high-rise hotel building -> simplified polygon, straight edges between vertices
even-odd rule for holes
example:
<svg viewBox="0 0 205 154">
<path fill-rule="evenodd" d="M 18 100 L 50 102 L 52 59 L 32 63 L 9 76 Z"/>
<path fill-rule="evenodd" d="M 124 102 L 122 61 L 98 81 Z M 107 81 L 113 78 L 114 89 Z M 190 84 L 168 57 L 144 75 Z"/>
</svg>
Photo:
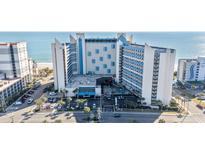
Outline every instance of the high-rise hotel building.
<svg viewBox="0 0 205 154">
<path fill-rule="evenodd" d="M 85 38 L 85 33 L 77 33 L 76 37 L 70 36 L 70 43 L 63 43 L 63 44 L 56 40 L 52 45 L 54 71 L 55 89 L 68 89 L 68 96 L 74 96 L 70 89 L 80 88 L 81 89 L 87 87 L 87 91 L 91 91 L 93 93 L 85 92 L 86 96 L 90 94 L 95 95 L 101 95 L 98 89 L 99 86 L 93 81 L 100 77 L 114 76 L 116 82 L 123 84 L 127 89 L 139 96 L 144 97 L 147 104 L 151 104 L 152 100 L 161 100 L 164 104 L 168 105 L 171 99 L 173 75 L 175 58 L 176 51 L 173 49 L 150 46 L 146 44 L 144 45 L 140 45 L 132 42 L 132 37 L 126 38 L 125 34 L 119 33 L 116 38 Z M 74 79 L 80 76 L 83 76 L 77 81 Z M 84 77 L 87 81 L 82 81 Z M 94 89 L 88 89 L 92 87 Z"/>
<path fill-rule="evenodd" d="M 177 80 L 182 81 L 204 81 L 205 79 L 205 57 L 199 57 L 196 59 L 180 59 L 179 58 L 178 63 Z"/>
<path fill-rule="evenodd" d="M 29 72 L 27 49 L 27 45 L 26 42 L 17 42 L 9 43 L 5 42 L 7 43 L 0 43 L 0 72 L 4 74 L 5 76 L 5 78 L 10 79 L 21 77 L 28 76 Z"/>
</svg>

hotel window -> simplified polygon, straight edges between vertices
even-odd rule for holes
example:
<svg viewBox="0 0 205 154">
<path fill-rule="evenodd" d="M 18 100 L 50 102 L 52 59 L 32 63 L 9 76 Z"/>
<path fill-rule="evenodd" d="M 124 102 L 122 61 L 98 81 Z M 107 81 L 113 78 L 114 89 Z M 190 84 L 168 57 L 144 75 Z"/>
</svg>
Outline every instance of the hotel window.
<svg viewBox="0 0 205 154">
<path fill-rule="evenodd" d="M 95 49 L 96 54 L 99 54 L 99 49 Z"/>
<path fill-rule="evenodd" d="M 107 47 L 104 47 L 104 51 L 107 51 Z"/>
<path fill-rule="evenodd" d="M 100 61 L 103 61 L 103 57 L 100 57 Z"/>
<path fill-rule="evenodd" d="M 115 44 L 112 44 L 111 47 L 113 49 L 115 49 Z"/>
<path fill-rule="evenodd" d="M 111 70 L 109 69 L 107 69 L 107 73 L 110 74 L 111 72 Z"/>
<path fill-rule="evenodd" d="M 99 66 L 96 66 L 96 71 L 99 71 Z"/>
<path fill-rule="evenodd" d="M 96 60 L 95 62 L 95 59 L 92 59 L 92 63 L 95 64 Z"/>
<path fill-rule="evenodd" d="M 91 56 L 91 52 L 88 52 L 88 56 Z"/>
<path fill-rule="evenodd" d="M 111 66 L 115 66 L 115 62 L 111 62 Z"/>
<path fill-rule="evenodd" d="M 107 55 L 108 59 L 111 59 L 111 55 L 109 54 Z"/>
<path fill-rule="evenodd" d="M 103 68 L 107 68 L 107 64 L 103 64 Z"/>
</svg>

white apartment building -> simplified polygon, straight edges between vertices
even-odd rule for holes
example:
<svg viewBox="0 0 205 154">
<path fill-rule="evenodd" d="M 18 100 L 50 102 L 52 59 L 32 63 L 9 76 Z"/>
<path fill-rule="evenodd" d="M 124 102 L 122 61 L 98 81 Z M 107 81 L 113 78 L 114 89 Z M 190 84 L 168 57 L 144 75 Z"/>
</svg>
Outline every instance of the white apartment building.
<svg viewBox="0 0 205 154">
<path fill-rule="evenodd" d="M 182 81 L 204 81 L 205 79 L 205 57 L 199 57 L 196 59 L 179 59 L 178 63 L 177 80 Z"/>
<path fill-rule="evenodd" d="M 5 42 L 7 43 L 0 43 L 0 72 L 5 74 L 5 78 L 10 79 L 27 76 L 29 75 L 28 54 L 27 56 L 27 46 L 26 42 L 19 42 L 9 43 Z"/>
<path fill-rule="evenodd" d="M 0 77 L 1 75 L 0 84 L 0 93 L 1 99 L 5 99 L 12 96 L 16 93 L 25 88 L 27 84 L 27 83 L 31 81 L 31 69 L 29 69 L 31 62 L 32 61 L 28 59 L 27 46 L 26 42 L 1 42 L 0 45 Z"/>
<path fill-rule="evenodd" d="M 129 90 L 141 97 L 144 97 L 148 105 L 154 100 L 161 100 L 166 105 L 168 105 L 171 99 L 172 88 L 172 84 L 176 51 L 173 49 L 149 46 L 148 44 L 140 45 L 132 42 L 132 35 L 127 39 L 124 33 L 119 33 L 116 38 L 85 38 L 85 33 L 76 33 L 76 38 L 70 35 L 70 42 L 62 44 L 56 40 L 52 45 L 54 71 L 55 89 L 62 89 L 66 88 L 68 91 L 72 86 L 77 85 L 80 87 L 87 87 L 91 88 L 90 85 L 93 76 L 99 75 L 106 77 L 110 76 L 111 77 L 115 76 L 116 82 L 121 83 Z M 73 77 L 77 75 L 91 78 L 86 81 L 78 81 L 78 85 Z M 87 95 L 101 95 L 95 91 L 95 93 L 91 93 L 85 92 Z M 68 96 L 74 96 L 73 92 L 69 92 Z M 92 85 L 93 88 L 96 85 Z"/>
</svg>

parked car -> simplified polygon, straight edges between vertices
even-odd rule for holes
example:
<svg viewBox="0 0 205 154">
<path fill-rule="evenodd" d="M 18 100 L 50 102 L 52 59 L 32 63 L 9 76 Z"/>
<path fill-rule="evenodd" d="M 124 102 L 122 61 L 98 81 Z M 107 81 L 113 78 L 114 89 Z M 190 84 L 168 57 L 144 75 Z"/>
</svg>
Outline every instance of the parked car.
<svg viewBox="0 0 205 154">
<path fill-rule="evenodd" d="M 30 95 L 34 94 L 34 92 L 35 91 L 31 90 L 30 91 L 29 90 L 27 94 L 31 94 Z"/>
<path fill-rule="evenodd" d="M 96 109 L 94 108 L 96 108 L 96 104 L 94 103 L 93 102 L 92 108 Z"/>
<path fill-rule="evenodd" d="M 50 91 L 49 96 L 55 96 L 58 95 L 54 92 L 51 92 Z"/>
<path fill-rule="evenodd" d="M 56 109 L 53 109 L 53 110 L 50 115 L 53 116 L 57 115 L 58 113 Z"/>
<path fill-rule="evenodd" d="M 13 104 L 16 106 L 17 106 L 24 104 L 20 101 L 17 101 Z"/>
<path fill-rule="evenodd" d="M 29 98 L 27 101 L 27 104 L 29 104 L 33 103 L 34 99 L 33 98 Z"/>
<path fill-rule="evenodd" d="M 51 103 L 55 103 L 57 100 L 57 98 L 48 98 L 48 102 Z"/>
<path fill-rule="evenodd" d="M 121 117 L 121 114 L 117 113 L 115 113 L 114 116 L 114 118 L 117 118 Z"/>
</svg>

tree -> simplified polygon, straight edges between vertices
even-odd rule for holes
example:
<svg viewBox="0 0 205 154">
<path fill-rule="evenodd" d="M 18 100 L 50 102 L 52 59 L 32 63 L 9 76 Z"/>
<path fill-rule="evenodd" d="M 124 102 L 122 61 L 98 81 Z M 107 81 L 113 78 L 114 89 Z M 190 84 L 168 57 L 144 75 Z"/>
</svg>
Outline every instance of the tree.
<svg viewBox="0 0 205 154">
<path fill-rule="evenodd" d="M 178 105 L 178 103 L 173 99 L 171 99 L 170 103 L 170 107 L 177 107 Z"/>
<path fill-rule="evenodd" d="M 65 98 L 68 91 L 65 89 L 61 89 L 60 92 L 62 93 L 63 97 L 64 98 Z"/>
<path fill-rule="evenodd" d="M 56 103 L 62 106 L 66 104 L 66 102 L 62 100 L 60 100 Z"/>
<path fill-rule="evenodd" d="M 91 109 L 89 107 L 85 107 L 84 109 L 84 113 L 87 115 L 87 119 L 88 121 L 90 117 L 90 113 Z"/>
<path fill-rule="evenodd" d="M 167 122 L 163 119 L 159 119 L 158 123 L 165 123 Z"/>
<path fill-rule="evenodd" d="M 36 104 L 39 109 L 42 107 L 43 103 L 47 102 L 46 101 L 46 99 L 47 98 L 43 97 L 41 98 L 40 98 L 36 100 Z"/>
<path fill-rule="evenodd" d="M 66 100 L 66 103 L 67 105 L 70 104 L 70 103 L 72 100 L 71 96 L 70 98 L 69 96 Z"/>
<path fill-rule="evenodd" d="M 77 88 L 73 90 L 73 92 L 76 96 L 79 90 L 78 88 Z"/>
<path fill-rule="evenodd" d="M 173 75 L 173 76 L 174 81 L 177 77 L 177 71 L 175 71 Z"/>
<path fill-rule="evenodd" d="M 76 102 L 77 104 L 81 104 L 87 102 L 87 99 L 77 99 Z"/>
</svg>

